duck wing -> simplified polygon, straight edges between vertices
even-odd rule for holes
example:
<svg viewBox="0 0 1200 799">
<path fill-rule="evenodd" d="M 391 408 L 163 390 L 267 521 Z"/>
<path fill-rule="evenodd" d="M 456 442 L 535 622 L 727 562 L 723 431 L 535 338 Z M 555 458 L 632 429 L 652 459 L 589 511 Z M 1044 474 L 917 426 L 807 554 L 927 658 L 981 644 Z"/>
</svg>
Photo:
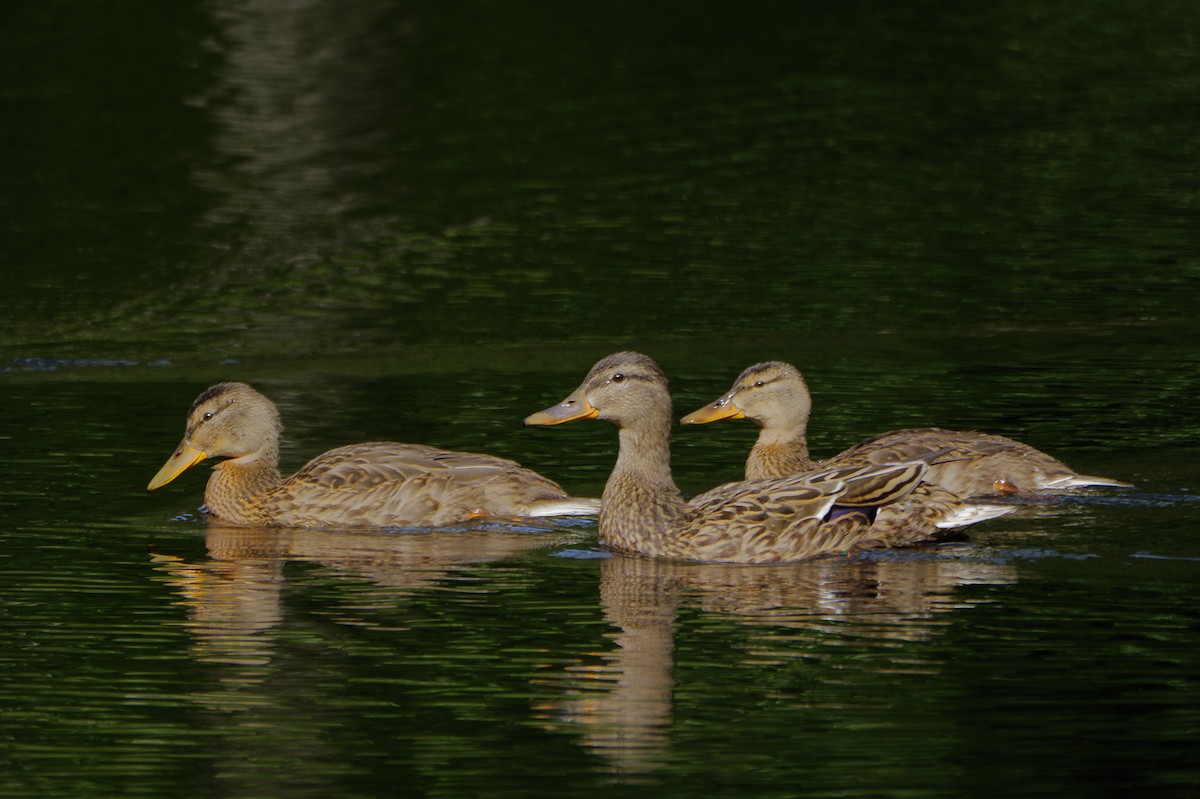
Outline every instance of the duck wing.
<svg viewBox="0 0 1200 799">
<path fill-rule="evenodd" d="M 1108 478 L 1077 474 L 1063 462 L 1031 446 L 1003 436 L 971 431 L 955 431 L 936 428 L 915 428 L 887 432 L 865 440 L 826 461 L 827 465 L 882 464 L 922 457 L 941 449 L 946 454 L 932 464 L 926 479 L 949 490 L 962 498 L 1015 494 L 1092 485 L 1116 487 L 1130 484 Z"/>
<path fill-rule="evenodd" d="M 689 504 L 691 515 L 676 541 L 679 551 L 676 556 L 702 560 L 745 562 L 799 561 L 825 555 L 888 546 L 882 531 L 872 528 L 877 510 L 904 499 L 918 487 L 929 463 L 921 460 L 882 466 L 838 466 L 787 477 L 731 483 L 720 486 L 694 498 Z"/>
<path fill-rule="evenodd" d="M 314 459 L 272 493 L 270 501 L 280 524 L 299 526 L 444 526 L 483 516 L 515 517 L 545 515 L 546 506 L 569 505 L 572 499 L 596 512 L 598 501 L 573 499 L 558 484 L 510 460 L 481 454 L 441 450 L 422 445 L 373 442 L 337 448 Z"/>
</svg>

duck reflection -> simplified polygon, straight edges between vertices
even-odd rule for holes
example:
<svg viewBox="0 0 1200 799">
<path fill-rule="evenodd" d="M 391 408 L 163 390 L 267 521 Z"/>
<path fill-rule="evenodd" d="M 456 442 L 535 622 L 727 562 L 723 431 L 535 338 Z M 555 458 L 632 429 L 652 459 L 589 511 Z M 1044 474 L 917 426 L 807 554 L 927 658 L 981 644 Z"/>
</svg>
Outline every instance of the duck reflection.
<svg viewBox="0 0 1200 799">
<path fill-rule="evenodd" d="M 460 585 L 479 578 L 473 568 L 522 553 L 578 541 L 580 532 L 527 528 L 339 532 L 211 525 L 206 532 L 206 557 L 188 558 L 158 552 L 151 557 L 185 611 L 197 676 L 186 696 L 201 723 L 214 731 L 205 753 L 217 767 L 222 794 L 277 796 L 297 784 L 318 795 L 340 795 L 348 756 L 341 742 L 356 735 L 357 713 L 329 713 L 330 697 L 339 696 L 339 686 L 355 673 L 343 646 L 361 639 L 350 634 L 332 635 L 318 626 L 323 616 L 346 634 L 353 626 L 373 632 L 396 630 L 398 607 L 419 592 L 446 589 L 448 580 Z M 392 699 L 360 699 L 355 708 L 390 709 Z M 321 592 L 314 613 L 310 589 Z"/>
<path fill-rule="evenodd" d="M 286 566 L 290 561 L 317 565 L 331 576 L 367 581 L 372 590 L 356 592 L 352 605 L 338 608 L 340 623 L 368 625 L 363 613 L 394 606 L 401 598 L 438 587 L 446 580 L 480 564 L 502 560 L 524 552 L 563 545 L 577 539 L 578 533 L 548 527 L 441 529 L 433 531 L 371 531 L 337 532 L 282 528 L 209 526 L 206 535 L 208 559 L 196 563 L 165 553 L 151 554 L 158 568 L 168 575 L 168 582 L 187 611 L 187 623 L 195 638 L 195 654 L 198 660 L 259 667 L 272 659 L 272 638 L 263 634 L 281 623 L 286 613 L 283 602 Z M 256 670 L 246 670 L 244 679 L 255 681 Z"/>
<path fill-rule="evenodd" d="M 866 558 L 825 560 L 776 566 L 678 562 L 617 555 L 601 563 L 600 590 L 602 609 L 612 631 L 613 650 L 588 654 L 548 681 L 564 694 L 561 699 L 536 706 L 535 714 L 552 727 L 563 723 L 583 725 L 583 743 L 605 759 L 613 771 L 630 774 L 648 771 L 665 762 L 673 719 L 676 616 L 680 606 L 697 608 L 762 630 L 752 638 L 744 658 L 758 662 L 812 655 L 812 647 L 788 646 L 796 637 L 788 629 L 816 644 L 834 642 L 851 627 L 855 636 L 885 641 L 920 641 L 935 636 L 940 626 L 939 615 L 971 605 L 955 591 L 969 584 L 1002 584 L 1016 581 L 1016 571 L 1011 565 L 915 553 L 889 554 Z"/>
</svg>

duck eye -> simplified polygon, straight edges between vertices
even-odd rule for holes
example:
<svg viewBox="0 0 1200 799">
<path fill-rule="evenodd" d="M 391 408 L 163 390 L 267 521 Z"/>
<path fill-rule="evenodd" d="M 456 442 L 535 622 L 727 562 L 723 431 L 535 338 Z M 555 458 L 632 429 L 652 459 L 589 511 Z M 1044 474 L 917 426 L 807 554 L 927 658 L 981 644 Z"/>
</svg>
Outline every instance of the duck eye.
<svg viewBox="0 0 1200 799">
<path fill-rule="evenodd" d="M 754 383 L 754 387 L 761 387 L 765 385 L 765 383 L 763 380 L 759 380 Z"/>
<path fill-rule="evenodd" d="M 211 412 L 206 412 L 203 416 L 204 421 L 205 420 L 209 420 L 213 417 L 213 413 Z"/>
<path fill-rule="evenodd" d="M 622 382 L 626 377 L 621 373 L 616 373 L 611 377 L 611 382 L 618 383 Z"/>
</svg>

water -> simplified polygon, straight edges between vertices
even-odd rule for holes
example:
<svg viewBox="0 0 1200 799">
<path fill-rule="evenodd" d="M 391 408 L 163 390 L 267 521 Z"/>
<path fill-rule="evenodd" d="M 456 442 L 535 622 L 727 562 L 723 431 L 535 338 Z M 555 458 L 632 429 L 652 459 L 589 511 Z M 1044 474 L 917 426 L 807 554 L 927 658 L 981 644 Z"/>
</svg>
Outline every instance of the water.
<svg viewBox="0 0 1200 799">
<path fill-rule="evenodd" d="M 822 796 L 1193 795 L 1200 786 L 1197 586 L 1198 292 L 1197 12 L 1191 3 L 1020 2 L 955 10 L 932 4 L 583 4 L 368 2 L 213 2 L 112 10 L 51 3 L 6 5 L 0 30 L 0 231 L 5 309 L 0 328 L 0 796 L 564 796 Z M 604 554 L 590 525 L 374 533 L 232 530 L 200 521 L 203 468 L 148 496 L 143 489 L 178 440 L 188 403 L 211 382 L 251 381 L 281 406 L 285 470 L 343 442 L 393 438 L 514 457 L 583 494 L 598 494 L 613 460 L 615 434 L 603 423 L 523 430 L 519 420 L 570 392 L 596 358 L 624 347 L 651 353 L 671 375 L 680 414 L 718 395 L 748 363 L 775 357 L 798 363 L 814 392 L 813 453 L 824 456 L 883 429 L 931 424 L 1009 434 L 1055 453 L 1082 471 L 1134 481 L 1136 490 L 1085 494 L 977 527 L 966 542 L 777 568 L 658 563 Z M 755 430 L 728 423 L 677 431 L 674 471 L 689 493 L 738 476 Z"/>
</svg>

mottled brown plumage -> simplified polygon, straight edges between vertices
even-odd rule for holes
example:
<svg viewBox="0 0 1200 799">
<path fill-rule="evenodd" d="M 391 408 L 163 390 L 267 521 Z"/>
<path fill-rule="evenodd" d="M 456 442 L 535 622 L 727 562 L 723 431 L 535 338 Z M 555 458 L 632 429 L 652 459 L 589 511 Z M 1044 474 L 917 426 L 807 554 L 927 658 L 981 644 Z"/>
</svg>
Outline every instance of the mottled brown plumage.
<svg viewBox="0 0 1200 799">
<path fill-rule="evenodd" d="M 355 444 L 331 450 L 312 460 L 291 477 L 282 478 L 278 468 L 281 422 L 273 402 L 244 383 L 218 383 L 201 394 L 190 409 L 183 442 L 147 487 L 152 490 L 166 484 L 187 469 L 209 457 L 227 458 L 215 466 L 204 496 L 209 514 L 231 524 L 320 528 L 343 527 L 444 526 L 483 516 L 522 517 L 595 514 L 600 506 L 597 500 L 570 497 L 558 484 L 514 462 L 486 455 L 440 450 L 423 445 L 380 442 Z"/>
<path fill-rule="evenodd" d="M 1060 461 L 1028 445 L 997 435 L 929 428 L 895 430 L 872 437 L 822 462 L 814 461 L 809 454 L 806 433 L 811 411 L 811 398 L 803 377 L 794 366 L 781 362 L 763 362 L 747 368 L 724 396 L 682 418 L 685 424 L 710 422 L 730 418 L 749 418 L 761 429 L 746 464 L 747 479 L 787 475 L 826 466 L 882 464 L 918 458 L 940 450 L 946 454 L 931 465 L 925 479 L 963 498 L 1036 493 L 1085 486 L 1129 486 L 1119 481 L 1076 473 Z"/>
<path fill-rule="evenodd" d="M 654 360 L 637 353 L 621 352 L 597 362 L 579 388 L 561 403 L 528 417 L 525 424 L 555 424 L 582 418 L 602 418 L 615 424 L 619 431 L 619 456 L 603 493 L 599 522 L 600 543 L 617 550 L 685 560 L 740 562 L 798 561 L 829 554 L 912 543 L 933 538 L 942 527 L 968 523 L 948 516 L 933 522 L 920 513 L 909 513 L 902 523 L 878 526 L 871 519 L 921 489 L 921 478 L 929 470 L 929 457 L 891 464 L 833 468 L 780 478 L 728 483 L 685 502 L 670 473 L 669 448 L 672 405 L 666 378 Z M 1008 509 L 990 508 L 972 514 L 972 522 Z"/>
</svg>

